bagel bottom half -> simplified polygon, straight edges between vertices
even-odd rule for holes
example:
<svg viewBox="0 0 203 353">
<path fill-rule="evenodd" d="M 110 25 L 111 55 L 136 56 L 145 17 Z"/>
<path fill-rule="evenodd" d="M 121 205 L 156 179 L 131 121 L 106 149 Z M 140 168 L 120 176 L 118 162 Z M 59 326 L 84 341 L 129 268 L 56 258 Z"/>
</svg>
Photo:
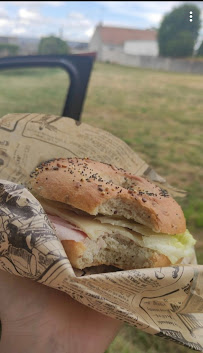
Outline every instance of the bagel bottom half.
<svg viewBox="0 0 203 353">
<path fill-rule="evenodd" d="M 114 266 L 121 269 L 127 270 L 141 268 L 147 268 L 164 267 L 180 263 L 188 257 L 194 256 L 194 240 L 188 231 L 187 235 L 183 235 L 183 239 L 187 239 L 187 242 L 182 244 L 178 234 L 178 240 L 175 235 L 160 234 L 156 234 L 147 227 L 124 219 L 101 216 L 93 216 L 82 213 L 78 210 L 74 210 L 70 207 L 61 203 L 43 199 L 39 199 L 42 205 L 56 231 L 57 234 L 73 267 L 78 269 L 82 269 L 93 266 L 104 265 Z"/>
<path fill-rule="evenodd" d="M 126 240 L 118 234 L 112 235 L 105 234 L 98 242 L 88 239 L 84 242 L 76 242 L 72 240 L 62 240 L 62 244 L 73 267 L 80 269 L 83 269 L 87 267 L 100 265 L 103 264 L 117 267 L 126 270 L 142 268 L 165 267 L 171 265 L 170 260 L 164 255 L 149 249 L 141 247 L 133 243 L 133 241 L 128 239 Z M 102 248 L 100 244 L 101 240 L 104 244 Z"/>
</svg>

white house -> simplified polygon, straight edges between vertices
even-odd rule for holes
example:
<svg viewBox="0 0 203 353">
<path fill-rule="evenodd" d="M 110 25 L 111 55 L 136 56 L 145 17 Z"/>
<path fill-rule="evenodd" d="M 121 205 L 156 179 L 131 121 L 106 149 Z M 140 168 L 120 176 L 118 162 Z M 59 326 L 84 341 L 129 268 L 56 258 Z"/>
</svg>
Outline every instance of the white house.
<svg viewBox="0 0 203 353">
<path fill-rule="evenodd" d="M 114 27 L 104 26 L 99 24 L 96 28 L 94 33 L 89 43 L 89 50 L 92 51 L 97 52 L 97 59 L 100 61 L 115 61 L 116 56 L 124 54 L 137 55 L 154 56 L 154 57 L 158 56 L 159 51 L 158 48 L 157 35 L 157 31 L 153 29 L 148 29 L 144 30 L 136 29 Z"/>
</svg>

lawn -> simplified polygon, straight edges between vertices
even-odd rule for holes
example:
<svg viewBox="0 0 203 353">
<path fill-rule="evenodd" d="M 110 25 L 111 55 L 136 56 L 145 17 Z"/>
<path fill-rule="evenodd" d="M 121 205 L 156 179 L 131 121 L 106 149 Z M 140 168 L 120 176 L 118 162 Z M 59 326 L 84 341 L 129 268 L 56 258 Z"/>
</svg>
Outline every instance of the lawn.
<svg viewBox="0 0 203 353">
<path fill-rule="evenodd" d="M 170 184 L 187 191 L 187 198 L 177 200 L 182 206 L 187 222 L 188 227 L 197 240 L 197 255 L 199 264 L 203 264 L 203 243 L 202 239 L 203 213 L 203 191 L 201 187 L 201 179 L 203 175 L 202 160 L 203 149 L 201 132 L 203 111 L 203 79 L 202 75 L 165 72 L 126 67 L 112 64 L 96 63 L 92 73 L 82 116 L 82 121 L 110 132 L 122 139 L 161 175 L 165 177 Z M 14 112 L 37 112 L 57 114 L 61 113 L 69 81 L 66 73 L 59 69 L 30 69 L 25 71 L 20 70 L 0 72 L 0 116 Z M 107 353 L 150 353 L 168 351 L 169 353 L 174 350 L 179 353 L 192 351 L 176 344 L 144 333 L 128 326 L 124 327 L 109 348 Z"/>
</svg>

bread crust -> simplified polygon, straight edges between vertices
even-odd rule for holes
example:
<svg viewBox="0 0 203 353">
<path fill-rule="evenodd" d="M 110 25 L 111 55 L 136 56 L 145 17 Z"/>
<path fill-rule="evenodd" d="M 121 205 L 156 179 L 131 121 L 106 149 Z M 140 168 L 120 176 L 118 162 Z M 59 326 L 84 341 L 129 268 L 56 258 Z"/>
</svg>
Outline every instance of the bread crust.
<svg viewBox="0 0 203 353">
<path fill-rule="evenodd" d="M 79 258 L 82 257 L 82 256 L 86 249 L 86 246 L 81 242 L 77 242 L 73 240 L 61 240 L 61 242 L 67 255 L 70 262 L 73 267 L 78 268 L 78 263 L 77 263 Z"/>
<path fill-rule="evenodd" d="M 93 215 L 102 214 L 106 214 L 105 207 L 111 204 L 111 214 L 116 214 L 118 209 L 118 203 L 129 210 L 132 210 L 132 214 L 127 217 L 146 225 L 155 231 L 170 234 L 177 234 L 184 233 L 186 229 L 186 224 L 184 215 L 181 208 L 175 200 L 170 196 L 166 190 L 162 189 L 144 178 L 129 173 L 122 168 L 118 168 L 108 164 L 95 161 L 85 158 L 69 158 L 67 159 L 59 158 L 54 160 L 45 162 L 38 166 L 31 175 L 30 184 L 30 190 L 35 194 L 47 199 L 64 203 Z M 112 200 L 115 202 L 112 206 Z"/>
</svg>

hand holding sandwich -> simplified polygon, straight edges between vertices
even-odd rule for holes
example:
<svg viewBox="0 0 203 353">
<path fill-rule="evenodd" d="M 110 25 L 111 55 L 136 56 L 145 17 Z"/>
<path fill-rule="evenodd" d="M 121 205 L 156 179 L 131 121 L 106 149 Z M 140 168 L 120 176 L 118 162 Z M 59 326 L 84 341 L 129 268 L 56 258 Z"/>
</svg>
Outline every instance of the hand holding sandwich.
<svg viewBox="0 0 203 353">
<path fill-rule="evenodd" d="M 190 233 L 186 229 L 186 222 L 182 210 L 175 200 L 164 190 L 143 178 L 133 175 L 122 169 L 111 165 L 86 159 L 75 158 L 59 159 L 45 162 L 38 166 L 31 175 L 30 190 L 42 205 L 56 234 L 62 243 L 72 266 L 78 269 L 101 265 L 111 265 L 124 270 L 139 268 L 168 266 L 172 264 L 181 263 L 193 254 L 195 241 Z M 0 345 L 1 353 L 43 352 L 74 353 L 84 352 L 89 353 L 103 353 L 120 328 L 121 323 L 86 307 L 75 301 L 66 294 L 44 286 L 35 282 L 0 271 L 0 316 L 2 323 L 2 339 Z"/>
<path fill-rule="evenodd" d="M 79 303 L 66 294 L 24 278 L 19 277 L 0 270 L 0 317 L 2 325 L 2 333 L 0 343 L 0 353 L 37 353 L 103 353 L 114 338 L 122 324 L 118 321 L 103 315 Z"/>
</svg>

